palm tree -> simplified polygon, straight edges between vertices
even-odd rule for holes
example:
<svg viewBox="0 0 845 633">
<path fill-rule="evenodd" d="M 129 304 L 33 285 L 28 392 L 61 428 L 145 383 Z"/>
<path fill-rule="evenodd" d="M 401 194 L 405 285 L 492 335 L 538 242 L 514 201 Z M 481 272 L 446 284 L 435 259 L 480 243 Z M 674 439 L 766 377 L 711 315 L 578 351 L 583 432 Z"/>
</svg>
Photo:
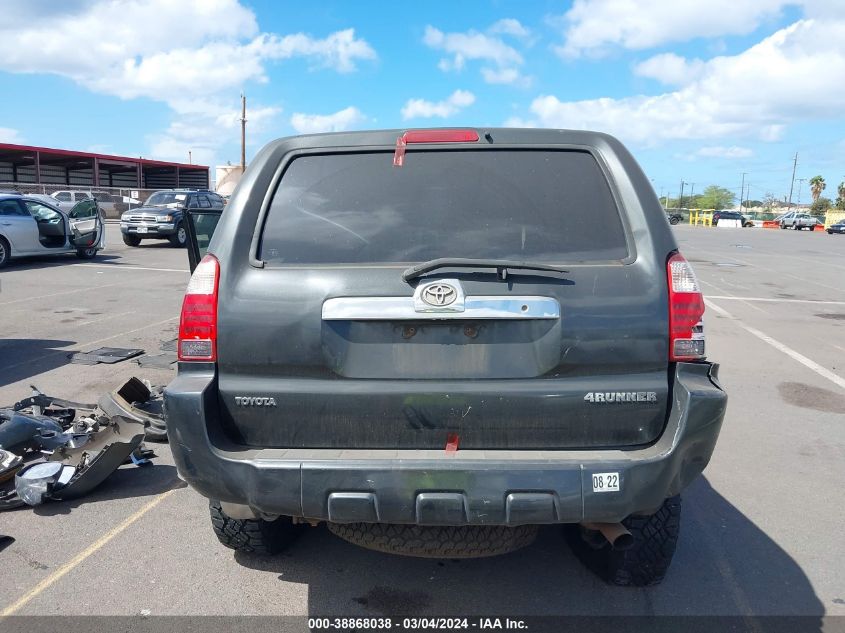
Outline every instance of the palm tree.
<svg viewBox="0 0 845 633">
<path fill-rule="evenodd" d="M 816 202 L 826 187 L 825 179 L 820 175 L 816 175 L 809 180 L 813 202 Z"/>
</svg>

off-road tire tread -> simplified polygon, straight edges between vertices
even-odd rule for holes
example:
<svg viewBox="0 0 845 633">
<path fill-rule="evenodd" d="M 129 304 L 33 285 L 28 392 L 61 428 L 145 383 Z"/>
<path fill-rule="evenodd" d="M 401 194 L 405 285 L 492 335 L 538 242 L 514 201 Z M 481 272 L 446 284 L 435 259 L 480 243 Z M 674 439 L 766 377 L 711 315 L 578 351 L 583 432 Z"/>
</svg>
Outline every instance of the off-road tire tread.
<svg viewBox="0 0 845 633">
<path fill-rule="evenodd" d="M 566 526 L 567 539 L 577 557 L 590 569 L 609 583 L 620 586 L 647 586 L 659 584 L 665 577 L 675 551 L 679 535 L 680 527 L 681 499 L 679 495 L 666 500 L 662 506 L 655 514 L 646 516 L 631 516 L 622 521 L 634 538 L 634 544 L 629 550 L 615 551 L 607 543 L 599 549 L 593 549 L 582 540 L 580 532 L 580 527 L 576 525 Z"/>
<path fill-rule="evenodd" d="M 293 525 L 288 517 L 281 517 L 274 521 L 266 521 L 258 519 L 250 519 L 244 520 L 232 518 L 225 514 L 218 501 L 210 501 L 209 506 L 213 531 L 222 545 L 234 550 L 251 554 L 270 555 L 281 552 L 296 539 L 300 531 L 300 526 Z"/>
<path fill-rule="evenodd" d="M 332 533 L 349 542 L 370 549 L 387 553 L 417 557 L 450 559 L 490 557 L 514 551 L 531 544 L 537 536 L 538 525 L 526 525 L 513 527 L 503 526 L 427 526 L 374 523 L 350 523 L 346 524 L 328 523 L 328 528 Z"/>
</svg>

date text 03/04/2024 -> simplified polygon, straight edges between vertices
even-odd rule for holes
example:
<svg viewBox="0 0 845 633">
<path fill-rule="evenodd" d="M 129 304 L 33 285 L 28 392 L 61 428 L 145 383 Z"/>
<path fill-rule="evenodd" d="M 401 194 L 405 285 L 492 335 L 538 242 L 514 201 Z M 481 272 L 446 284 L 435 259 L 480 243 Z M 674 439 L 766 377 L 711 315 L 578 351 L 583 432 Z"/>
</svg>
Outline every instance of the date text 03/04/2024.
<svg viewBox="0 0 845 633">
<path fill-rule="evenodd" d="M 401 621 L 390 618 L 308 618 L 308 628 L 313 631 L 326 630 L 394 630 L 403 631 L 426 630 L 527 630 L 528 626 L 524 620 L 517 619 L 488 617 L 473 618 L 405 617 Z"/>
</svg>

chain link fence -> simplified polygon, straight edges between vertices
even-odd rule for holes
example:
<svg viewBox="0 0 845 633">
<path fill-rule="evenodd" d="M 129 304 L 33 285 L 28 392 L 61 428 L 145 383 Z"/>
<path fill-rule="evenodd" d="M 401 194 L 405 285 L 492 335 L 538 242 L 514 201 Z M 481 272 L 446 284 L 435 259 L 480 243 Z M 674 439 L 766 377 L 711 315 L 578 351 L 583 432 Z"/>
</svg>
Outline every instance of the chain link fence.
<svg viewBox="0 0 845 633">
<path fill-rule="evenodd" d="M 42 184 L 11 182 L 0 182 L 0 192 L 14 192 L 24 194 L 37 194 L 51 196 L 63 205 L 76 202 L 87 197 L 94 197 L 107 218 L 114 219 L 119 218 L 123 212 L 141 206 L 149 197 L 153 193 L 159 189 L 144 189 L 128 187 L 97 187 L 42 183 Z"/>
</svg>

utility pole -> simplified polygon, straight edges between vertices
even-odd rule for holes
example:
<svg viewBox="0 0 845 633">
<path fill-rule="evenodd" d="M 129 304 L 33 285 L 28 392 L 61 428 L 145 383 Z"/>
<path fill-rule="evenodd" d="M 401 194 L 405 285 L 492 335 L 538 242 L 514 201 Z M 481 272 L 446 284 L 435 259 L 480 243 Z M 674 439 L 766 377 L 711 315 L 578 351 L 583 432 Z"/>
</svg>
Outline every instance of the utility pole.
<svg viewBox="0 0 845 633">
<path fill-rule="evenodd" d="M 660 200 L 662 204 L 663 197 L 664 187 L 661 187 Z M 664 208 L 665 210 L 665 205 Z"/>
<path fill-rule="evenodd" d="M 695 183 L 691 183 L 690 200 L 690 205 L 694 204 L 694 191 Z"/>
<path fill-rule="evenodd" d="M 246 102 L 245 95 L 242 93 L 241 97 L 242 101 L 242 114 L 240 119 L 241 123 L 241 174 L 245 171 L 246 166 L 245 153 L 245 144 L 246 114 Z"/>
<path fill-rule="evenodd" d="M 797 195 L 797 199 L 796 206 L 800 205 L 800 199 L 802 184 L 806 179 L 802 178 L 797 179 L 799 183 L 799 187 Z"/>
<path fill-rule="evenodd" d="M 748 172 L 742 172 L 742 181 L 740 193 L 739 210 L 741 213 L 742 209 L 742 205 L 745 186 L 745 177 L 747 173 Z"/>
<path fill-rule="evenodd" d="M 683 207 L 682 203 L 683 199 L 683 195 L 684 187 L 686 183 L 682 180 L 680 184 L 680 191 L 678 201 L 678 209 L 682 209 Z"/>
<path fill-rule="evenodd" d="M 798 153 L 796 152 L 794 159 L 792 177 L 789 196 L 787 204 L 787 209 L 788 211 L 791 207 L 792 196 L 795 178 L 795 175 L 797 164 Z"/>
<path fill-rule="evenodd" d="M 188 162 L 190 164 L 192 164 L 192 151 L 190 150 L 188 150 L 189 159 Z"/>
</svg>

